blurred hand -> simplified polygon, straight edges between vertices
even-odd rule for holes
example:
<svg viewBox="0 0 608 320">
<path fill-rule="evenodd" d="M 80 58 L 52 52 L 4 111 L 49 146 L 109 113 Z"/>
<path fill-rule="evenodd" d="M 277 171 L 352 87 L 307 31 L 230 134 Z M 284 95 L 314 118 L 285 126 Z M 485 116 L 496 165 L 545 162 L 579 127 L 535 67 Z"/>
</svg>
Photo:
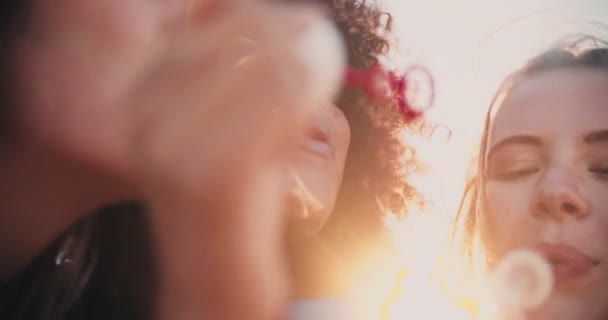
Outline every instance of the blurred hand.
<svg viewBox="0 0 608 320">
<path fill-rule="evenodd" d="M 170 35 L 165 46 L 155 54 L 141 86 L 132 97 L 133 141 L 133 162 L 143 198 L 149 205 L 150 217 L 156 236 L 160 277 L 159 315 L 161 319 L 274 319 L 281 316 L 281 308 L 287 289 L 281 252 L 283 224 L 281 213 L 289 178 L 287 166 L 309 118 L 316 108 L 331 100 L 340 85 L 344 61 L 341 43 L 336 31 L 317 11 L 302 7 L 290 7 L 253 2 L 235 2 L 216 6 L 209 14 Z M 243 56 L 239 48 L 244 48 L 249 55 Z"/>
</svg>

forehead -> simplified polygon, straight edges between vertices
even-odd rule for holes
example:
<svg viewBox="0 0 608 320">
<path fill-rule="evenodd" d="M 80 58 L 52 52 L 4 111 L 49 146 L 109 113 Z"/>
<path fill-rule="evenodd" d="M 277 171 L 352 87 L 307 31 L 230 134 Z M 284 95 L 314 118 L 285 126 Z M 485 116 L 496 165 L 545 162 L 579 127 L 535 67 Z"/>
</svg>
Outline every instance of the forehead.
<svg viewBox="0 0 608 320">
<path fill-rule="evenodd" d="M 608 128 L 608 75 L 596 70 L 579 68 L 563 68 L 530 76 L 519 82 L 507 96 L 499 110 L 495 114 L 490 132 L 490 145 L 510 136 L 523 134 L 532 135 L 548 138 L 566 138 L 570 136 L 580 135 L 590 131 Z"/>
</svg>

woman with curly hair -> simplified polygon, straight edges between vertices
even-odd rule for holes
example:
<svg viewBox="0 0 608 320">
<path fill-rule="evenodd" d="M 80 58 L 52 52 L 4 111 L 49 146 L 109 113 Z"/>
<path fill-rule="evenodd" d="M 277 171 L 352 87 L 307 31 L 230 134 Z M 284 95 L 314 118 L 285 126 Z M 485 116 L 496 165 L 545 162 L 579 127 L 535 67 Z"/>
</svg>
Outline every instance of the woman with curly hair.
<svg viewBox="0 0 608 320">
<path fill-rule="evenodd" d="M 287 230 L 289 267 L 295 280 L 294 299 L 341 295 L 359 274 L 358 258 L 383 243 L 382 206 L 399 213 L 414 190 L 401 179 L 399 159 L 403 149 L 396 135 L 402 124 L 398 111 L 390 105 L 370 106 L 361 91 L 345 88 L 334 105 L 330 100 L 341 63 L 331 31 L 317 11 L 298 4 L 197 1 L 158 2 L 139 0 L 123 1 L 63 0 L 52 5 L 40 0 L 12 1 L 3 4 L 0 37 L 4 47 L 2 65 L 3 131 L 0 251 L 4 259 L 0 272 L 0 315 L 5 319 L 179 319 L 183 318 L 258 319 L 275 318 L 285 293 L 281 224 L 283 215 L 290 216 Z M 348 64 L 358 67 L 371 66 L 389 47 L 381 32 L 390 30 L 390 18 L 366 2 L 326 2 L 347 44 Z M 307 193 L 308 202 L 288 201 L 287 211 L 278 208 L 291 188 L 286 188 L 285 165 L 290 167 Z M 236 43 L 254 55 L 226 67 L 226 39 L 255 39 Z M 311 62 L 311 49 L 328 51 Z M 339 274 L 345 274 L 345 281 L 329 281 Z"/>
<path fill-rule="evenodd" d="M 405 164 L 403 157 L 405 148 L 398 136 L 405 124 L 394 105 L 375 105 L 369 102 L 362 91 L 352 88 L 344 88 L 336 103 L 347 118 L 351 133 L 351 140 L 346 158 L 343 177 L 333 210 L 327 223 L 316 237 L 304 239 L 296 250 L 290 250 L 297 271 L 298 288 L 302 296 L 330 295 L 348 289 L 344 286 L 354 285 L 356 278 L 361 277 L 366 264 L 374 260 L 370 256 L 389 248 L 383 221 L 385 213 L 381 208 L 385 208 L 392 213 L 399 215 L 405 214 L 407 204 L 419 199 L 415 189 L 405 181 L 402 171 L 405 165 L 414 165 L 415 159 Z M 349 65 L 364 68 L 377 64 L 379 58 L 389 50 L 388 34 L 391 28 L 391 16 L 366 1 L 338 1 L 316 0 L 322 4 L 329 5 L 331 13 L 346 41 Z M 311 267 L 311 263 L 315 263 L 317 267 Z"/>
</svg>

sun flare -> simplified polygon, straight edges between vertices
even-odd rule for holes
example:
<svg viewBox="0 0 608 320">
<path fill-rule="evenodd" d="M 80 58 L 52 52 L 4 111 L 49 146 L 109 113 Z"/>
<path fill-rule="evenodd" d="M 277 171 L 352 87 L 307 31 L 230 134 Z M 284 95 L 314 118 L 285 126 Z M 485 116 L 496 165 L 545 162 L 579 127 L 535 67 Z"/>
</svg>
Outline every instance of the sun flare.
<svg viewBox="0 0 608 320">
<path fill-rule="evenodd" d="M 408 182 L 415 186 L 425 198 L 427 205 L 424 209 L 410 208 L 408 218 L 401 220 L 387 218 L 386 224 L 391 230 L 402 261 L 392 277 L 392 286 L 378 286 L 373 290 L 369 287 L 365 290 L 368 301 L 375 301 L 382 320 L 421 319 L 478 319 L 495 311 L 488 289 L 478 282 L 463 289 L 459 285 L 473 280 L 461 278 L 456 266 L 460 265 L 458 256 L 449 254 L 446 248 L 448 230 L 460 201 L 463 190 L 467 165 L 476 146 L 488 103 L 502 79 L 549 41 L 549 35 L 563 25 L 567 32 L 569 27 L 562 21 L 573 21 L 564 13 L 571 14 L 567 8 L 561 11 L 554 8 L 564 3 L 547 0 L 523 1 L 493 1 L 471 0 L 460 2 L 436 0 L 423 1 L 403 0 L 384 0 L 379 3 L 393 15 L 398 48 L 390 54 L 387 63 L 393 69 L 405 68 L 409 63 L 420 63 L 431 69 L 436 85 L 436 103 L 426 115 L 427 120 L 439 127 L 430 137 L 422 137 L 416 134 L 403 133 L 403 142 L 414 148 L 417 156 L 427 169 L 422 175 L 408 176 Z M 602 5 L 599 0 L 576 1 L 576 6 L 589 10 Z M 437 275 L 453 268 L 452 284 L 439 281 Z M 509 24 L 514 24 L 506 33 L 500 29 Z M 455 286 L 465 294 L 459 295 L 452 292 Z"/>
</svg>

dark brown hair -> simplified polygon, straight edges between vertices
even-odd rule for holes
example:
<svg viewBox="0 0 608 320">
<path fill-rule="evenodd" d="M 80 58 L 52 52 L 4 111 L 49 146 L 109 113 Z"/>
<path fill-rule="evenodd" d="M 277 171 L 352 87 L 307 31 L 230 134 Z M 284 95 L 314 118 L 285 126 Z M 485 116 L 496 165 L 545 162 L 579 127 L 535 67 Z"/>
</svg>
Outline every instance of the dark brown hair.
<svg viewBox="0 0 608 320">
<path fill-rule="evenodd" d="M 0 101 L 2 101 L 2 106 L 0 109 L 0 138 L 5 138 L 10 133 L 11 119 L 14 103 L 14 99 L 12 87 L 13 74 L 12 51 L 14 40 L 20 33 L 21 29 L 24 25 L 23 21 L 27 21 L 27 17 L 30 2 L 26 0 L 10 0 L 0 2 L 0 72 L 3 76 L 0 79 Z"/>
</svg>

